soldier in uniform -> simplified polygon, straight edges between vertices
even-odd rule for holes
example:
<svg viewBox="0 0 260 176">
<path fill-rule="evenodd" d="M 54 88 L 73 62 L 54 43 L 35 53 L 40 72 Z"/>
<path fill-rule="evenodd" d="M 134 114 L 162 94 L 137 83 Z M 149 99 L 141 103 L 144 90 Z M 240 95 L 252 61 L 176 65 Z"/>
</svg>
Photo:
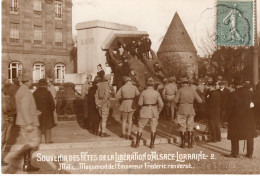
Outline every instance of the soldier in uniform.
<svg viewBox="0 0 260 176">
<path fill-rule="evenodd" d="M 128 77 L 126 77 L 125 81 L 125 85 L 120 88 L 116 94 L 116 96 L 115 97 L 122 100 L 119 109 L 122 113 L 122 135 L 119 137 L 132 140 L 131 134 L 132 128 L 132 120 L 135 109 L 132 108 L 133 100 L 134 102 L 135 97 L 139 96 L 140 93 L 136 86 L 132 85 L 131 79 Z M 128 120 L 128 131 L 126 135 L 126 126 Z"/>
<path fill-rule="evenodd" d="M 96 105 L 99 111 L 99 113 L 101 117 L 101 123 L 99 127 L 100 136 L 103 137 L 107 137 L 111 136 L 107 134 L 106 131 L 106 124 L 108 119 L 109 113 L 110 104 L 109 100 L 110 96 L 110 86 L 109 88 L 110 75 L 105 75 L 103 78 L 103 83 L 102 81 L 99 85 L 98 83 L 97 93 L 96 91 L 95 99 Z"/>
<path fill-rule="evenodd" d="M 202 99 L 199 96 L 196 91 L 189 86 L 189 82 L 187 78 L 183 78 L 182 81 L 182 86 L 178 91 L 174 99 L 174 103 L 179 103 L 177 111 L 177 119 L 180 126 L 180 133 L 182 144 L 181 142 L 181 147 L 184 148 L 185 146 L 185 141 L 186 131 L 188 134 L 188 148 L 192 148 L 192 135 L 194 123 L 194 119 L 195 113 L 193 106 L 194 101 L 196 98 L 197 102 L 202 103 Z"/>
<path fill-rule="evenodd" d="M 32 82 L 31 73 L 26 72 L 22 76 L 22 85 L 17 91 L 15 98 L 17 110 L 17 114 L 16 125 L 20 126 L 20 133 L 23 138 L 24 143 L 25 143 L 23 147 L 15 154 L 14 155 L 6 171 L 8 173 L 12 173 L 14 172 L 18 169 L 19 163 L 21 157 L 24 156 L 24 161 L 23 170 L 27 172 L 39 171 L 39 168 L 32 165 L 31 162 L 32 156 L 32 152 L 33 150 L 37 150 L 41 141 L 39 127 L 39 120 L 38 115 L 40 115 L 40 110 L 39 112 L 36 108 L 36 104 L 33 96 L 32 93 L 29 88 L 32 84 Z"/>
<path fill-rule="evenodd" d="M 140 140 L 142 135 L 142 131 L 145 126 L 149 122 L 151 126 L 151 139 L 150 148 L 154 148 L 154 144 L 156 135 L 156 130 L 158 123 L 159 115 L 162 109 L 164 104 L 160 95 L 158 91 L 154 90 L 153 85 L 154 87 L 154 80 L 150 77 L 147 82 L 147 89 L 143 91 L 140 95 L 138 103 L 139 106 L 142 106 L 140 112 L 140 117 L 138 121 L 138 129 L 137 138 L 135 146 L 135 148 L 139 147 Z"/>
<path fill-rule="evenodd" d="M 162 92 L 162 96 L 166 103 L 165 109 L 166 111 L 166 115 L 167 115 L 169 119 L 173 121 L 174 119 L 175 108 L 175 104 L 174 99 L 178 90 L 176 83 L 175 84 L 176 78 L 174 77 L 170 77 L 169 79 L 169 83 L 166 85 L 165 86 Z"/>
</svg>

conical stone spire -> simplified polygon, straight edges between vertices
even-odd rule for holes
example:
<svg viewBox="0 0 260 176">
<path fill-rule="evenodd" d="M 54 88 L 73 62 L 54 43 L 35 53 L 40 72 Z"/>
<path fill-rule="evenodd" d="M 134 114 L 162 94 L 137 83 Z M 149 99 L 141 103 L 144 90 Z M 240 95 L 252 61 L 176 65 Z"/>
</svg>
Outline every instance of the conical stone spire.
<svg viewBox="0 0 260 176">
<path fill-rule="evenodd" d="M 190 37 L 187 32 L 177 12 L 176 12 L 170 25 L 159 48 L 158 53 L 173 52 L 197 52 Z"/>
</svg>

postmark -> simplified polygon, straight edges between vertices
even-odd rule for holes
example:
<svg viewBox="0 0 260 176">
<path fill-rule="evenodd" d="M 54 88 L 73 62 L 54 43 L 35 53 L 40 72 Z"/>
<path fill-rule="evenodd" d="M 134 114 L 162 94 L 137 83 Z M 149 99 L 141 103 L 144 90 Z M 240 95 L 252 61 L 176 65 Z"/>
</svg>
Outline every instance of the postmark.
<svg viewBox="0 0 260 176">
<path fill-rule="evenodd" d="M 220 46 L 227 45 L 231 46 L 235 45 L 246 46 L 254 46 L 254 31 L 255 27 L 254 18 L 254 6 L 255 8 L 254 0 L 218 0 L 216 5 L 217 9 L 216 13 L 216 45 Z"/>
</svg>

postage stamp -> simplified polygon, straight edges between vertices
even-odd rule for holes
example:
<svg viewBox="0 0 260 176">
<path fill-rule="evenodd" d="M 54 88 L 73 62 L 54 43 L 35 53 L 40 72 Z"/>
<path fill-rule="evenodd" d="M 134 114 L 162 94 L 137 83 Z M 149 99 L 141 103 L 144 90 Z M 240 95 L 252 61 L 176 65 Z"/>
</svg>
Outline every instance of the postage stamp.
<svg viewBox="0 0 260 176">
<path fill-rule="evenodd" d="M 217 16 L 216 27 L 216 44 L 219 45 L 233 45 L 250 46 L 254 45 L 254 24 L 254 0 L 218 0 L 217 3 L 217 13 L 216 18 Z"/>
</svg>

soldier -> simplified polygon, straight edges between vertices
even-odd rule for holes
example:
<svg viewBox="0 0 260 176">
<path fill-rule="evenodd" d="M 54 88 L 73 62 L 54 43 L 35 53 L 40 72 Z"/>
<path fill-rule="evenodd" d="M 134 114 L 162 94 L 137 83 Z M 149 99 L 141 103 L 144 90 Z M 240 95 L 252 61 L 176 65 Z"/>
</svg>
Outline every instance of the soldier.
<svg viewBox="0 0 260 176">
<path fill-rule="evenodd" d="M 195 90 L 190 87 L 189 86 L 189 82 L 187 78 L 184 78 L 180 81 L 182 81 L 182 86 L 178 91 L 174 99 L 174 103 L 179 103 L 177 111 L 177 119 L 180 126 L 180 133 L 182 144 L 181 142 L 181 147 L 184 148 L 185 146 L 185 141 L 186 131 L 188 134 L 188 148 L 192 148 L 192 139 L 193 134 L 192 133 L 194 124 L 194 120 L 195 112 L 193 107 L 193 103 L 196 98 L 197 102 L 202 103 L 202 99 L 199 96 Z"/>
<path fill-rule="evenodd" d="M 131 137 L 132 125 L 132 120 L 135 109 L 132 108 L 133 100 L 134 102 L 135 97 L 139 96 L 140 93 L 136 86 L 132 85 L 131 79 L 128 76 L 125 80 L 125 85 L 120 88 L 116 94 L 116 96 L 115 97 L 122 100 L 120 105 L 119 110 L 122 111 L 122 135 L 119 137 L 132 140 L 133 138 Z M 129 133 L 125 134 L 126 128 L 126 124 L 128 120 L 128 132 Z"/>
<path fill-rule="evenodd" d="M 176 83 L 175 84 L 176 78 L 174 76 L 169 78 L 169 83 L 166 85 L 165 86 L 162 92 L 162 96 L 166 103 L 165 109 L 166 111 L 166 115 L 167 115 L 169 119 L 173 121 L 174 120 L 175 106 L 174 99 L 178 90 Z"/>
<path fill-rule="evenodd" d="M 215 81 L 208 84 L 209 88 L 209 96 L 207 97 L 207 101 L 206 105 L 208 122 L 209 126 L 209 130 L 211 135 L 211 139 L 207 142 L 214 142 L 221 141 L 221 136 L 219 124 L 221 108 L 221 96 L 219 91 L 217 90 Z"/>
<path fill-rule="evenodd" d="M 22 156 L 24 156 L 24 161 L 23 170 L 27 172 L 38 171 L 39 169 L 40 168 L 34 166 L 31 164 L 32 154 L 32 150 L 37 150 L 41 141 L 39 127 L 39 120 L 38 115 L 40 115 L 40 111 L 37 110 L 36 107 L 35 101 L 31 91 L 30 92 L 29 88 L 32 84 L 32 82 L 31 73 L 23 73 L 22 78 L 22 84 L 20 88 L 18 90 L 15 96 L 16 105 L 17 109 L 17 114 L 16 125 L 20 126 L 20 133 L 24 140 L 25 145 L 15 154 L 11 160 L 10 164 L 6 171 L 7 173 L 11 173 L 15 172 L 18 168 L 19 164 L 19 161 Z"/>
<path fill-rule="evenodd" d="M 99 111 L 99 113 L 101 117 L 101 123 L 99 127 L 100 136 L 103 137 L 107 137 L 111 136 L 107 134 L 106 131 L 106 124 L 108 119 L 109 113 L 110 104 L 109 100 L 110 94 L 110 86 L 109 88 L 110 75 L 105 75 L 103 78 L 103 82 L 102 82 L 99 84 L 98 85 L 97 91 L 95 97 L 95 99 L 96 105 Z"/>
<path fill-rule="evenodd" d="M 140 95 L 138 103 L 139 106 L 142 106 L 140 112 L 140 118 L 138 121 L 138 130 L 135 148 L 139 147 L 140 140 L 142 135 L 142 131 L 145 126 L 146 126 L 147 122 L 149 122 L 151 127 L 151 138 L 150 149 L 154 148 L 154 144 L 156 135 L 156 130 L 158 123 L 159 115 L 164 105 L 160 95 L 158 91 L 154 90 L 153 85 L 154 87 L 154 80 L 150 77 L 147 82 L 147 89 L 143 91 Z"/>
<path fill-rule="evenodd" d="M 257 136 L 256 125 L 254 114 L 252 109 L 255 105 L 251 102 L 253 101 L 252 92 L 242 86 L 243 84 L 242 80 L 239 76 L 234 79 L 234 84 L 236 89 L 235 91 L 231 93 L 228 108 L 228 132 L 227 139 L 232 141 L 231 142 L 231 154 L 227 157 L 239 158 L 239 140 L 246 140 L 247 148 L 246 146 L 247 150 L 246 157 L 250 159 L 252 158 L 254 145 L 254 140 Z"/>
</svg>

